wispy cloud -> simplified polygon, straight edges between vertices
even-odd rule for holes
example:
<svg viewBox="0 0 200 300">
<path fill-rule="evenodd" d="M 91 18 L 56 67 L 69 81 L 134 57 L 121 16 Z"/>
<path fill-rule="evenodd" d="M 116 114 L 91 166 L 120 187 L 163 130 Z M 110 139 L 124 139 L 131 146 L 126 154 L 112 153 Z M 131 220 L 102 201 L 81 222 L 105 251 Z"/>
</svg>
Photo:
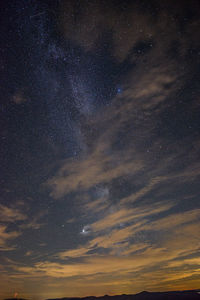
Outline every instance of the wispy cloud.
<svg viewBox="0 0 200 300">
<path fill-rule="evenodd" d="M 15 272 L 14 278 L 39 278 L 46 281 L 48 278 L 63 280 L 67 278 L 73 284 L 80 287 L 81 292 L 86 287 L 88 292 L 93 285 L 98 283 L 102 288 L 110 287 L 120 282 L 120 288 L 130 289 L 134 281 L 134 283 L 138 292 L 143 287 L 154 290 L 160 290 L 171 289 L 170 286 L 191 288 L 196 286 L 200 265 L 199 257 L 194 253 L 200 249 L 198 233 L 199 223 L 197 223 L 188 216 L 187 221 L 184 226 L 180 226 L 182 223 L 177 213 L 177 219 L 179 220 L 176 224 L 171 223 L 170 231 L 166 233 L 163 228 L 162 235 L 162 239 L 157 239 L 154 243 L 137 241 L 131 244 L 125 244 L 121 251 L 117 252 L 118 244 L 136 233 L 134 226 L 129 226 L 118 231 L 113 229 L 110 234 L 90 239 L 89 243 L 81 248 L 71 250 L 59 253 L 56 259 L 38 262 L 31 266 L 27 266 L 13 265 Z M 115 251 L 108 254 L 89 254 L 89 245 L 91 246 L 112 248 Z M 138 228 L 142 229 L 142 224 L 138 224 Z M 150 222 L 149 230 L 153 230 Z M 58 256 L 63 261 L 59 262 Z M 73 262 L 68 259 L 73 257 Z M 188 215 L 193 214 L 188 212 Z M 156 235 L 156 230 L 153 234 Z M 118 291 L 114 289 L 114 292 Z"/>
<path fill-rule="evenodd" d="M 18 230 L 13 230 L 9 229 L 9 225 L 11 224 L 15 224 L 17 222 L 22 222 L 26 221 L 27 217 L 23 212 L 14 206 L 8 206 L 1 204 L 0 205 L 0 250 L 3 251 L 8 251 L 15 250 L 16 246 L 12 244 L 12 241 L 16 239 L 22 233 Z"/>
<path fill-rule="evenodd" d="M 0 204 L 0 222 L 9 222 L 22 221 L 26 219 L 28 217 L 18 209 L 14 207 L 11 207 Z"/>
<path fill-rule="evenodd" d="M 9 242 L 12 241 L 12 240 L 17 238 L 20 234 L 20 232 L 14 231 L 8 231 L 8 230 L 7 226 L 3 225 L 0 225 L 0 250 L 6 251 L 13 250 L 17 247 L 13 246 L 10 246 Z"/>
<path fill-rule="evenodd" d="M 32 217 L 32 219 L 27 221 L 20 225 L 18 226 L 22 229 L 35 229 L 35 230 L 39 229 L 46 224 L 43 222 L 41 222 L 41 219 L 48 213 L 47 210 L 43 210 L 45 211 L 41 211 Z"/>
</svg>

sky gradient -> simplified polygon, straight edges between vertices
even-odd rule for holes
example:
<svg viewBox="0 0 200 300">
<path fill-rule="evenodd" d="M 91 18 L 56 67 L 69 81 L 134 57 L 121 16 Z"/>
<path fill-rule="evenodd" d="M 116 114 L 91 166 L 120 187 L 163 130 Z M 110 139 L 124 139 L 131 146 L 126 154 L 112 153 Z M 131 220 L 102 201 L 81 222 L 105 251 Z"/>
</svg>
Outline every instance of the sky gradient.
<svg viewBox="0 0 200 300">
<path fill-rule="evenodd" d="M 200 38 L 200 2 L 193 0 L 187 1 L 129 0 L 53 1 L 14 0 L 1 2 L 1 18 L 0 49 L 1 53 L 0 144 L 0 299 L 16 296 L 31 299 L 129 293 L 136 293 L 143 290 L 156 291 L 194 289 L 200 288 L 200 191 L 199 187 L 200 173 Z"/>
</svg>

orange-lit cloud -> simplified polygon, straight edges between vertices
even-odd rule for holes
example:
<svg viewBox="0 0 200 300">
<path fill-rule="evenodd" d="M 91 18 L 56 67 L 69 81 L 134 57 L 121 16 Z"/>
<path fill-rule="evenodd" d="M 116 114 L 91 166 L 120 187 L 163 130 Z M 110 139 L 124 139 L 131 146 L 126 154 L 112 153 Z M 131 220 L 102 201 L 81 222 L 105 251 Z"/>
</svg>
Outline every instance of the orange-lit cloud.
<svg viewBox="0 0 200 300">
<path fill-rule="evenodd" d="M 45 223 L 42 223 L 41 220 L 47 213 L 47 212 L 45 209 L 44 211 L 40 211 L 38 214 L 34 215 L 30 221 L 26 222 L 25 222 L 19 226 L 22 229 L 36 229 L 34 230 L 40 229 L 43 225 L 44 227 Z"/>
<path fill-rule="evenodd" d="M 9 242 L 16 238 L 20 235 L 20 233 L 16 231 L 9 231 L 7 230 L 7 226 L 3 225 L 0 225 L 0 250 L 6 251 L 8 250 L 12 250 L 16 248 L 14 247 L 9 245 Z"/>
<path fill-rule="evenodd" d="M 112 246 L 125 240 L 134 234 L 134 226 L 125 228 L 118 231 L 114 230 L 106 236 L 98 237 L 92 240 L 84 247 L 59 253 L 57 257 L 64 258 L 84 258 L 83 261 L 72 262 L 68 261 L 62 263 L 58 261 L 54 262 L 50 260 L 37 263 L 31 267 L 23 266 L 15 266 L 15 269 L 22 277 L 27 275 L 32 276 L 60 278 L 72 278 L 76 281 L 75 276 L 85 277 L 85 282 L 87 285 L 87 276 L 100 276 L 102 281 L 106 275 L 116 274 L 124 280 L 128 282 L 132 277 L 133 281 L 137 273 L 137 281 L 141 283 L 145 276 L 149 277 L 148 284 L 154 286 L 154 280 L 159 272 L 160 282 L 165 288 L 165 284 L 174 280 L 179 280 L 198 275 L 200 264 L 198 256 L 190 257 L 200 250 L 199 238 L 197 228 L 199 228 L 199 222 L 195 221 L 195 218 L 191 219 L 194 212 L 190 211 L 184 216 L 186 225 L 182 226 L 183 221 L 178 214 L 173 216 L 179 221 L 169 223 L 167 234 L 164 230 L 165 226 L 162 227 L 162 238 L 153 244 L 137 242 L 130 245 L 126 244 L 122 247 L 120 252 L 117 252 L 117 247 Z M 95 254 L 91 255 L 86 255 L 89 250 L 89 246 L 104 247 L 116 250 L 107 255 L 103 254 L 99 255 Z M 186 266 L 190 265 L 193 267 L 181 273 L 181 270 L 176 273 L 176 267 Z M 146 230 L 158 229 L 149 223 L 149 229 L 146 224 Z M 142 229 L 143 226 L 138 224 L 138 227 Z M 164 218 L 163 224 L 166 224 Z"/>
<path fill-rule="evenodd" d="M 28 217 L 27 216 L 23 214 L 20 210 L 16 208 L 10 207 L 0 204 L 0 222 L 12 222 L 24 220 Z"/>
</svg>

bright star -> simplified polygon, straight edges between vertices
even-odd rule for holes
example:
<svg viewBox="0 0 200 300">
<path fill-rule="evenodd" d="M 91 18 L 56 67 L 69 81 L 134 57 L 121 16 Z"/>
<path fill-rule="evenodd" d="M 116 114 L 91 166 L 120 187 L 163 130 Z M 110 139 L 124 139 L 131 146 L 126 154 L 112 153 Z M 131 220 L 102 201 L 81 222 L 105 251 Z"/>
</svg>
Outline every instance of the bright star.
<svg viewBox="0 0 200 300">
<path fill-rule="evenodd" d="M 90 233 L 91 231 L 91 229 L 89 225 L 85 225 L 81 231 L 81 234 L 86 235 Z"/>
<path fill-rule="evenodd" d="M 117 89 L 117 93 L 120 94 L 121 94 L 123 90 L 121 89 L 123 88 L 119 87 Z"/>
</svg>

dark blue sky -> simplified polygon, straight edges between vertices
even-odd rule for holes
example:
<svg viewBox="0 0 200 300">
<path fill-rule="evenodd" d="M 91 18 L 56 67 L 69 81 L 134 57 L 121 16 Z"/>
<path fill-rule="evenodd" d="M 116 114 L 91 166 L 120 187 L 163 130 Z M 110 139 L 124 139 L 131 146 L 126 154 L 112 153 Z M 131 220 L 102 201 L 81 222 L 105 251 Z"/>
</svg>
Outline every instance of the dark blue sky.
<svg viewBox="0 0 200 300">
<path fill-rule="evenodd" d="M 1 20 L 0 49 L 1 53 L 0 124 L 0 192 L 0 298 L 10 297 L 17 293 L 21 297 L 32 299 L 41 299 L 57 297 L 133 293 L 146 289 L 155 291 L 199 288 L 200 249 L 199 230 L 200 225 L 199 188 L 200 163 L 199 158 L 200 121 L 199 116 L 199 68 L 200 64 L 199 23 L 199 1 L 29 1 L 1 1 Z"/>
</svg>

